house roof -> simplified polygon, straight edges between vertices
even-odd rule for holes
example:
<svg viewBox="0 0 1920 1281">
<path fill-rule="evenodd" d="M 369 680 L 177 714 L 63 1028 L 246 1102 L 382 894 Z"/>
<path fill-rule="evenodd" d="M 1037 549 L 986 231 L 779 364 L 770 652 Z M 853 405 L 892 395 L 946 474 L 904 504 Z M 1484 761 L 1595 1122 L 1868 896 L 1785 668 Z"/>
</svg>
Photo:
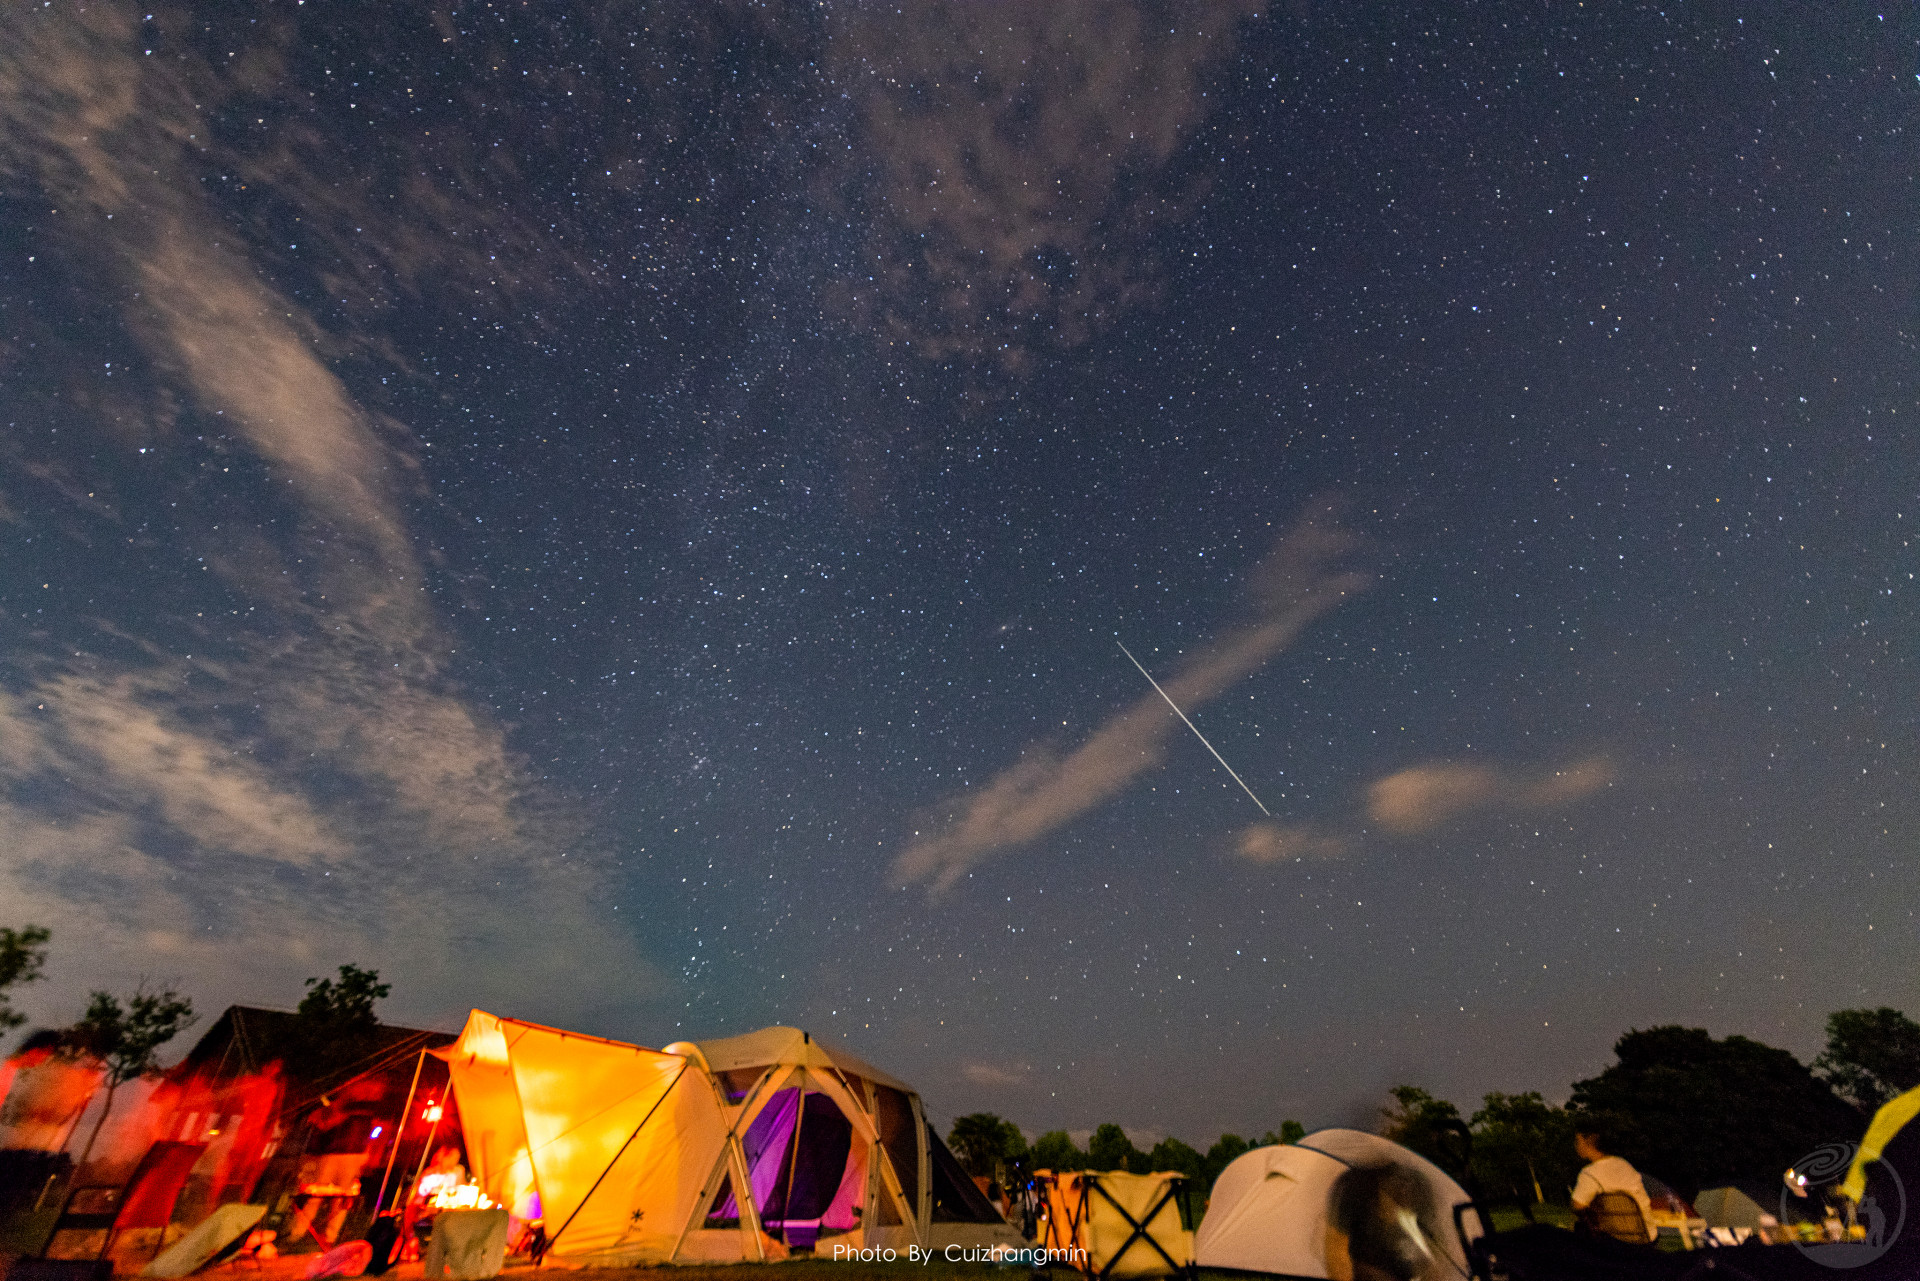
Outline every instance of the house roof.
<svg viewBox="0 0 1920 1281">
<path fill-rule="evenodd" d="M 281 1047 L 287 1044 L 299 1017 L 291 1011 L 237 1005 L 228 1007 L 185 1056 L 179 1066 L 191 1072 L 211 1068 L 215 1076 L 238 1076 L 260 1071 L 270 1063 L 285 1059 Z M 370 1038 L 369 1051 L 355 1066 L 361 1071 L 376 1070 L 389 1064 L 410 1061 L 419 1050 L 437 1048 L 454 1042 L 456 1034 L 377 1023 Z M 297 1073 L 298 1064 L 287 1065 Z"/>
</svg>

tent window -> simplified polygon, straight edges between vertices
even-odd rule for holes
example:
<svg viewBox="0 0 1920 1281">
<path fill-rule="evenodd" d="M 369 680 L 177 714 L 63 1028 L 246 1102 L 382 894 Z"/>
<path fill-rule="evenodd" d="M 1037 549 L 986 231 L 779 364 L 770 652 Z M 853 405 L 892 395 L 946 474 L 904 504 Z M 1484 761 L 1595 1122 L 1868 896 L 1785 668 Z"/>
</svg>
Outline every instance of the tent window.
<svg viewBox="0 0 1920 1281">
<path fill-rule="evenodd" d="M 806 1094 L 803 1116 L 800 1090 L 791 1088 L 774 1093 L 741 1140 L 762 1225 L 794 1245 L 810 1246 L 820 1230 L 847 1230 L 854 1222 L 823 1222 L 842 1185 L 852 1152 L 852 1126 L 836 1104 L 822 1093 Z M 738 1219 L 731 1186 L 717 1202 L 708 1223 L 716 1227 Z"/>
<path fill-rule="evenodd" d="M 909 1208 L 916 1208 L 919 1203 L 918 1175 L 919 1149 L 911 1102 L 904 1092 L 885 1086 L 876 1086 L 877 1117 L 876 1124 L 880 1139 L 900 1184 Z"/>
<path fill-rule="evenodd" d="M 981 1223 L 1000 1223 L 1003 1219 L 929 1125 L 927 1135 L 931 1164 L 931 1218 L 933 1222 Z"/>
<path fill-rule="evenodd" d="M 764 1203 L 763 1220 L 769 1224 L 812 1224 L 820 1220 L 837 1193 L 850 1156 L 851 1125 L 831 1099 L 820 1093 L 806 1096 L 804 1116 L 798 1128 L 796 1151 L 783 1144 L 785 1160 L 775 1187 Z"/>
<path fill-rule="evenodd" d="M 706 1219 L 706 1227 L 711 1228 L 733 1228 L 739 1225 L 738 1209 L 732 1190 L 732 1177 L 730 1172 L 724 1175 Z"/>
<path fill-rule="evenodd" d="M 720 1071 L 716 1075 L 724 1090 L 728 1104 L 737 1104 L 744 1100 L 765 1073 L 765 1068 L 745 1068 Z"/>
</svg>

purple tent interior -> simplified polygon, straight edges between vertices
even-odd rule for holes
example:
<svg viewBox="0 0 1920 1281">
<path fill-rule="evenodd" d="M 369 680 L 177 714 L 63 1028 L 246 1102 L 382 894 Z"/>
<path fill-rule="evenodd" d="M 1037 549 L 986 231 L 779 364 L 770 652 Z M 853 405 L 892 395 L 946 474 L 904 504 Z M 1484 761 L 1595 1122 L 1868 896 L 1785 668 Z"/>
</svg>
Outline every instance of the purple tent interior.
<svg viewBox="0 0 1920 1281">
<path fill-rule="evenodd" d="M 755 1204 L 763 1227 L 792 1247 L 811 1248 L 821 1231 L 847 1231 L 858 1225 L 855 1210 L 864 1195 L 863 1164 L 852 1159 L 852 1126 L 828 1095 L 806 1093 L 802 1115 L 801 1090 L 789 1087 L 774 1094 L 742 1139 Z M 739 1211 L 730 1185 L 708 1216 L 709 1227 L 738 1221 Z"/>
</svg>

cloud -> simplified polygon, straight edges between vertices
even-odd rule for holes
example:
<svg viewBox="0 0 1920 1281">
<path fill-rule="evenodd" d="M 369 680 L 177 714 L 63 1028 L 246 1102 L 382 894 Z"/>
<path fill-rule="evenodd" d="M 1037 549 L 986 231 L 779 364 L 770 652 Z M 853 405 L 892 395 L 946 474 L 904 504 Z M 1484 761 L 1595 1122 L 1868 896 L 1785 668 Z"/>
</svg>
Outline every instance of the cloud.
<svg viewBox="0 0 1920 1281">
<path fill-rule="evenodd" d="M 1368 787 L 1366 807 L 1369 819 L 1394 835 L 1417 835 L 1437 829 L 1457 817 L 1477 810 L 1494 809 L 1529 811 L 1556 808 L 1579 801 L 1614 783 L 1618 770 L 1606 757 L 1594 756 L 1537 778 L 1526 778 L 1487 764 L 1442 762 L 1413 766 L 1379 779 Z"/>
<path fill-rule="evenodd" d="M 1173 162 L 1181 145 L 1206 114 L 1205 77 L 1233 51 L 1238 24 L 1261 6 L 1236 0 L 1166 10 L 1155 4 L 1068 0 L 1039 5 L 956 1 L 902 10 L 853 5 L 830 31 L 829 73 L 861 111 L 860 163 L 869 236 L 839 298 L 842 307 L 891 342 L 933 359 L 983 358 L 1018 367 L 1034 345 L 1076 346 L 1155 292 L 1156 274 L 1144 248 L 1152 228 L 1181 216 L 1198 191 L 1198 180 Z"/>
<path fill-rule="evenodd" d="M 989 1087 L 1010 1088 L 1024 1084 L 1027 1079 L 1026 1068 L 1012 1068 L 977 1062 L 970 1062 L 963 1065 L 961 1071 L 964 1078 L 972 1083 Z"/>
<path fill-rule="evenodd" d="M 150 807 L 167 823 L 208 846 L 248 856 L 300 863 L 344 854 L 345 846 L 302 795 L 279 788 L 267 773 L 247 757 L 185 725 L 164 709 L 166 691 L 156 682 L 123 673 L 107 680 L 65 674 L 31 691 L 32 715 L 24 710 L 25 700 L 0 700 L 0 759 L 20 774 L 57 772 L 68 780 L 86 779 L 91 803 L 136 812 Z"/>
<path fill-rule="evenodd" d="M 1149 692 L 1112 717 L 1064 757 L 1041 743 L 1030 744 L 1020 759 L 980 788 L 957 794 L 935 806 L 923 832 L 896 858 L 892 871 L 896 884 L 929 883 L 936 892 L 950 887 L 968 871 L 1002 851 L 1034 841 L 1123 791 L 1139 775 L 1161 760 L 1167 735 L 1187 733 L 1156 693 Z M 1170 698 L 1190 714 L 1256 670 L 1291 643 L 1307 625 L 1364 589 L 1371 579 L 1362 572 L 1338 569 L 1337 562 L 1359 544 L 1322 512 L 1299 522 L 1258 566 L 1251 579 L 1257 618 L 1224 633 L 1218 640 L 1196 651 L 1161 684 Z"/>
<path fill-rule="evenodd" d="M 1257 822 L 1244 829 L 1237 840 L 1236 851 L 1239 857 L 1256 864 L 1267 864 L 1300 859 L 1329 859 L 1343 857 L 1350 848 L 1350 842 L 1343 836 L 1308 825 L 1287 825 L 1271 822 Z"/>
<path fill-rule="evenodd" d="M 304 978 L 344 959 L 386 968 L 418 1008 L 577 989 L 576 958 L 589 953 L 643 994 L 659 980 L 613 917 L 603 864 L 581 840 L 582 822 L 514 756 L 504 728 L 449 673 L 453 639 L 432 606 L 406 507 L 418 458 L 408 430 L 361 407 L 319 354 L 326 335 L 200 198 L 195 166 L 210 140 L 185 76 L 139 55 L 137 15 L 99 5 L 86 10 L 0 11 L 0 169 L 16 188 L 44 191 L 70 231 L 49 235 L 49 251 L 86 259 L 149 361 L 156 423 L 194 416 L 261 460 L 271 484 L 259 533 L 192 528 L 183 509 L 171 539 L 208 544 L 206 564 L 248 608 L 216 636 L 179 611 L 178 583 L 162 582 L 95 627 L 101 652 L 41 642 L 7 654 L 10 685 L 0 692 L 0 829 L 7 833 L 0 902 L 55 929 L 56 977 L 29 995 L 42 1003 L 124 980 L 161 960 L 224 986 L 231 998 L 286 1002 Z M 156 460 L 140 483 L 192 495 L 229 482 L 217 475 L 184 477 Z M 77 405 L 73 425 L 109 435 L 112 424 Z"/>
<path fill-rule="evenodd" d="M 248 441 L 296 489 L 314 517 L 372 545 L 391 571 L 418 581 L 418 570 L 386 477 L 404 464 L 376 438 L 365 416 L 291 323 L 292 305 L 265 288 L 229 256 L 209 246 L 204 229 L 174 216 L 158 225 L 136 273 L 151 312 L 136 317 L 152 330 L 153 343 L 185 376 L 201 404 L 232 420 Z"/>
</svg>

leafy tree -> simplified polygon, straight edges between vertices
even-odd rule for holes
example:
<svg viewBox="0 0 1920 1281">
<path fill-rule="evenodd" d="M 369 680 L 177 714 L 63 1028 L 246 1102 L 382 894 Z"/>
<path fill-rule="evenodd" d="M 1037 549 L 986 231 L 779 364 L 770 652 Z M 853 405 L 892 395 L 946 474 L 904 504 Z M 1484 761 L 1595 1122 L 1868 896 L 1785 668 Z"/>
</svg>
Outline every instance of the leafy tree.
<svg viewBox="0 0 1920 1281">
<path fill-rule="evenodd" d="M 1564 1109 L 1548 1104 L 1537 1091 L 1511 1095 L 1487 1093 L 1482 1107 L 1471 1118 L 1473 1141 L 1472 1168 L 1480 1187 L 1490 1194 L 1510 1193 L 1525 1200 L 1563 1202 L 1581 1164 L 1573 1149 L 1574 1117 Z"/>
<path fill-rule="evenodd" d="M 1030 1155 L 1031 1169 L 1066 1172 L 1090 1169 L 1088 1155 L 1077 1147 L 1066 1132 L 1057 1130 L 1043 1134 L 1033 1144 Z"/>
<path fill-rule="evenodd" d="M 1196 1149 L 1176 1138 L 1168 1137 L 1155 1145 L 1147 1155 L 1148 1172 L 1176 1171 L 1197 1183 L 1203 1179 L 1205 1172 L 1205 1159 Z"/>
<path fill-rule="evenodd" d="M 1023 1135 L 1016 1125 L 991 1113 L 977 1113 L 955 1119 L 947 1141 L 967 1173 L 992 1179 L 1005 1187 L 1025 1183 L 1028 1148 Z"/>
<path fill-rule="evenodd" d="M 28 925 L 20 929 L 0 928 L 0 1032 L 10 1031 L 25 1022 L 25 1016 L 12 1009 L 5 994 L 10 987 L 41 979 L 50 931 L 42 926 Z"/>
<path fill-rule="evenodd" d="M 1307 1134 L 1305 1126 L 1299 1121 L 1290 1119 L 1283 1121 L 1277 1138 L 1277 1142 L 1284 1145 L 1298 1144 Z"/>
<path fill-rule="evenodd" d="M 1089 1168 L 1098 1171 L 1127 1170 L 1138 1173 L 1147 1172 L 1133 1167 L 1145 1163 L 1145 1154 L 1140 1154 L 1122 1128 L 1116 1124 L 1108 1123 L 1099 1126 L 1092 1135 L 1088 1147 Z"/>
<path fill-rule="evenodd" d="M 1463 1125 L 1458 1109 L 1452 1102 L 1439 1099 L 1420 1087 L 1400 1085 L 1389 1092 L 1395 1101 L 1395 1106 L 1382 1109 L 1382 1135 L 1416 1152 L 1453 1173 L 1458 1163 L 1457 1143 L 1449 1137 Z"/>
<path fill-rule="evenodd" d="M 1853 1009 L 1834 1012 L 1827 1020 L 1827 1047 L 1814 1061 L 1814 1069 L 1841 1095 L 1869 1114 L 1894 1096 L 1920 1085 L 1920 1024 L 1890 1006 L 1876 1009 Z"/>
<path fill-rule="evenodd" d="M 343 963 L 338 970 L 338 979 L 309 978 L 293 1022 L 273 1050 L 285 1062 L 288 1072 L 316 1086 L 355 1067 L 378 1048 L 378 1020 L 374 1011 L 375 1002 L 389 996 L 392 986 L 380 982 L 378 971 Z"/>
<path fill-rule="evenodd" d="M 193 1021 L 192 1002 L 171 989 L 148 993 L 143 984 L 124 1005 L 109 993 L 94 990 L 84 1017 L 64 1034 L 67 1051 L 96 1059 L 104 1068 L 107 1093 L 103 1109 L 75 1168 L 84 1166 L 110 1112 L 118 1089 L 131 1080 L 158 1074 L 157 1050 Z"/>
<path fill-rule="evenodd" d="M 1617 1062 L 1594 1078 L 1574 1083 L 1571 1110 L 1610 1124 L 1618 1153 L 1691 1199 L 1701 1189 L 1745 1178 L 1772 1182 L 1795 1160 L 1824 1143 L 1859 1133 L 1859 1115 L 1790 1053 L 1737 1035 L 1716 1041 L 1705 1029 L 1666 1026 L 1627 1032 L 1615 1045 Z"/>
</svg>

